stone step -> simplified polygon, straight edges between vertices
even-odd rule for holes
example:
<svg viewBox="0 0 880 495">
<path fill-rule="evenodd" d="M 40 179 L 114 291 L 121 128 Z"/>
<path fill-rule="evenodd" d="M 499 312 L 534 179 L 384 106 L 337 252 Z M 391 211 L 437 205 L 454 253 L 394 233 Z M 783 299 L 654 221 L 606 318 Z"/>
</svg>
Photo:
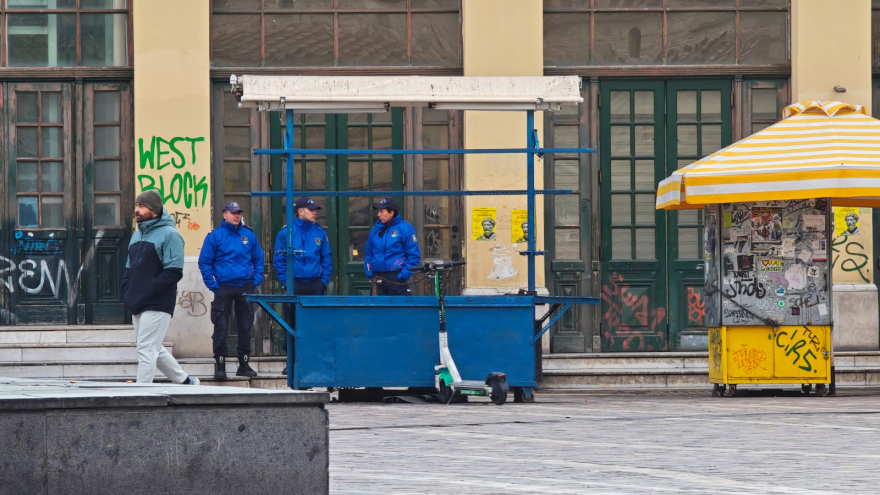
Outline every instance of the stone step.
<svg viewBox="0 0 880 495">
<path fill-rule="evenodd" d="M 10 364 L 50 362 L 102 362 L 125 361 L 137 361 L 136 343 L 116 342 L 118 343 L 57 343 L 35 344 L 0 344 L 0 364 Z M 165 341 L 164 346 L 173 353 L 173 344 Z"/>
<path fill-rule="evenodd" d="M 708 369 L 708 352 L 652 352 L 650 353 L 605 353 L 583 354 L 543 354 L 542 370 L 549 371 L 582 370 L 590 369 L 595 370 L 675 370 Z M 834 357 L 836 367 L 880 367 L 880 351 L 849 351 L 845 352 L 835 352 Z"/>
<path fill-rule="evenodd" d="M 0 327 L 0 344 L 30 344 L 53 343 L 135 343 L 135 333 L 132 325 L 93 325 L 83 326 L 65 325 L 63 326 L 8 326 Z"/>
<path fill-rule="evenodd" d="M 545 370 L 538 388 L 545 391 L 571 391 L 595 389 L 643 389 L 658 388 L 665 389 L 710 388 L 708 368 L 672 369 L 667 370 L 649 369 L 637 369 L 599 370 L 591 368 L 584 369 Z M 880 367 L 845 367 L 835 366 L 835 376 L 837 387 L 880 387 Z M 776 384 L 771 387 L 784 387 Z"/>
<path fill-rule="evenodd" d="M 135 379 L 137 372 L 136 356 L 132 359 L 113 361 L 51 361 L 0 363 L 0 376 L 23 378 L 63 378 L 68 379 L 85 378 L 91 380 L 99 378 L 126 379 Z M 282 357 L 257 357 L 250 360 L 251 367 L 260 374 L 266 376 L 282 376 L 281 372 L 286 364 L 286 359 Z M 177 360 L 188 374 L 199 377 L 213 377 L 214 369 L 214 360 L 210 358 L 184 358 Z M 227 361 L 227 373 L 232 379 L 238 368 L 238 360 L 233 358 Z M 157 377 L 164 378 L 163 374 L 157 370 Z M 274 387 L 258 387 L 262 388 L 276 388 Z"/>
</svg>

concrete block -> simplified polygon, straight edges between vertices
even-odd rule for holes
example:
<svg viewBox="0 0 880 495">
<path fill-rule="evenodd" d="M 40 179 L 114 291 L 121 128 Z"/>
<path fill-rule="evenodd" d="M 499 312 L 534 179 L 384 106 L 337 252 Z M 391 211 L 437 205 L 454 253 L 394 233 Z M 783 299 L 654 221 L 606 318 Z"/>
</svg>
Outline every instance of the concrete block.
<svg viewBox="0 0 880 495">
<path fill-rule="evenodd" d="M 62 376 L 63 368 L 61 365 L 16 365 L 4 365 L 0 366 L 0 376 L 23 378 L 56 378 Z"/>
<path fill-rule="evenodd" d="M 880 356 L 876 355 L 860 355 L 858 356 L 853 356 L 854 366 L 857 367 L 880 367 Z M 838 361 L 836 354 L 834 358 L 836 364 Z"/>
<path fill-rule="evenodd" d="M 85 378 L 89 378 L 98 377 L 102 378 L 119 377 L 126 377 L 135 379 L 137 374 L 137 362 L 131 363 L 89 363 L 65 364 L 63 377 L 68 378 L 78 377 Z"/>
<path fill-rule="evenodd" d="M 137 361 L 136 349 L 134 345 L 126 344 L 112 345 L 108 344 L 104 345 L 95 344 L 95 346 L 81 347 L 44 346 L 38 347 L 25 347 L 21 349 L 21 361 L 29 362 L 52 361 Z"/>
<path fill-rule="evenodd" d="M 712 387 L 709 381 L 708 371 L 704 374 L 673 374 L 667 375 L 667 381 L 666 386 L 669 388 L 706 388 L 707 391 L 711 391 Z"/>
<path fill-rule="evenodd" d="M 866 372 L 865 376 L 866 386 L 880 386 L 880 373 L 870 372 Z"/>
<path fill-rule="evenodd" d="M 9 330 L 0 332 L 0 344 L 28 344 L 51 343 L 61 343 L 65 342 L 65 332 L 61 331 L 35 331 L 21 330 L 7 331 Z"/>
<path fill-rule="evenodd" d="M 835 326 L 833 334 L 833 343 L 835 351 L 876 350 L 880 349 L 880 320 L 878 320 L 878 300 L 877 287 L 871 283 L 861 285 L 833 285 L 833 321 Z"/>
<path fill-rule="evenodd" d="M 12 494 L 39 493 L 48 493 L 45 474 L 47 465 L 45 440 L 46 436 L 46 425 L 45 416 L 41 413 L 20 413 L 0 412 L 0 445 L 4 445 L 0 452 L 0 473 L 2 473 L 2 492 Z"/>
<path fill-rule="evenodd" d="M 119 329 L 117 330 L 88 330 L 70 331 L 66 332 L 67 340 L 68 343 L 136 343 L 135 333 L 133 329 Z"/>
<path fill-rule="evenodd" d="M 835 374 L 836 386 L 840 387 L 851 386 L 863 386 L 867 384 L 867 374 L 863 372 L 855 372 L 847 371 L 845 372 L 836 372 Z"/>
<path fill-rule="evenodd" d="M 127 493 L 134 487 L 143 487 L 154 493 L 327 493 L 329 488 L 328 417 L 323 407 L 236 407 L 218 406 L 208 410 L 202 407 L 158 408 L 133 411 L 115 411 L 99 414 L 94 411 L 47 411 L 47 487 L 49 493 L 94 493 L 95 486 L 107 493 Z"/>
<path fill-rule="evenodd" d="M 836 354 L 833 357 L 835 367 L 856 367 L 856 360 L 855 356 L 844 356 Z"/>
<path fill-rule="evenodd" d="M 683 358 L 684 364 L 684 368 L 689 369 L 693 369 L 708 370 L 709 365 L 708 361 L 708 357 L 701 357 L 697 358 Z"/>
<path fill-rule="evenodd" d="M 20 348 L 0 348 L 0 362 L 20 362 L 22 359 L 22 353 Z"/>
</svg>

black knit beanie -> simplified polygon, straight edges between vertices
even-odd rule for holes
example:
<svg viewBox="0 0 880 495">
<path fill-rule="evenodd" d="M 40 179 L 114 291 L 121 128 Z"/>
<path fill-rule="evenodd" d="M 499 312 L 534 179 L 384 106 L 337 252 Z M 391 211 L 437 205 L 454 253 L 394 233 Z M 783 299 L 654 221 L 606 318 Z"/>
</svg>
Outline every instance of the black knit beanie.
<svg viewBox="0 0 880 495">
<path fill-rule="evenodd" d="M 155 190 L 150 190 L 142 192 L 136 199 L 136 204 L 142 204 L 158 215 L 162 215 L 163 211 L 163 205 L 161 195 Z"/>
</svg>

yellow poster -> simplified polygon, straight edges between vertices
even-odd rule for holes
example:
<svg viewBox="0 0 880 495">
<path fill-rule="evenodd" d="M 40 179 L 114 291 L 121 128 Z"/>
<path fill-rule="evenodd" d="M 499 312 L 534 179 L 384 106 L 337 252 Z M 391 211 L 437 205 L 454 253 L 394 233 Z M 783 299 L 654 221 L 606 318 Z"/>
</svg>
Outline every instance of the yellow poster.
<svg viewBox="0 0 880 495">
<path fill-rule="evenodd" d="M 495 230 L 496 224 L 496 208 L 492 207 L 474 207 L 472 210 L 472 228 L 473 240 L 482 241 L 496 240 L 496 234 Z"/>
<path fill-rule="evenodd" d="M 859 208 L 855 207 L 834 207 L 834 230 L 835 236 L 860 236 L 860 226 L 859 228 L 860 215 Z"/>
<path fill-rule="evenodd" d="M 511 237 L 511 242 L 516 243 L 527 243 L 529 233 L 527 219 L 528 221 L 528 210 L 520 210 L 514 209 L 512 212 Z"/>
</svg>

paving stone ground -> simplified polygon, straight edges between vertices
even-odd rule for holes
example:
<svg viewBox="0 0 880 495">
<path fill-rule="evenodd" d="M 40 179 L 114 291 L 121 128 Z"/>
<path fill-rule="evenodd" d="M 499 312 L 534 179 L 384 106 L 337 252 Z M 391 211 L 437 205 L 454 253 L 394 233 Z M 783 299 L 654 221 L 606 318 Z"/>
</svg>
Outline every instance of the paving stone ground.
<svg viewBox="0 0 880 495">
<path fill-rule="evenodd" d="M 835 398 L 761 392 L 742 397 L 713 398 L 708 391 L 636 394 L 632 393 L 540 394 L 536 403 L 496 405 L 474 401 L 464 404 L 329 404 L 331 493 L 459 493 L 557 493 L 623 494 L 628 493 L 722 493 L 777 494 L 880 493 L 880 390 L 839 391 Z"/>
</svg>

